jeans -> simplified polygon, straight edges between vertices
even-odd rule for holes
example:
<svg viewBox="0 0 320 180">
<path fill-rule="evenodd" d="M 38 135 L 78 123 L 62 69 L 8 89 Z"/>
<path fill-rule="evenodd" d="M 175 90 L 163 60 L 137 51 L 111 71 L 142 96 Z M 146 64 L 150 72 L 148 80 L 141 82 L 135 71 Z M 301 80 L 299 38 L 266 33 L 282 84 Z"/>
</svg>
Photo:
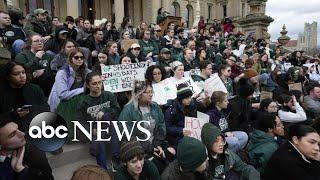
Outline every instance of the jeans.
<svg viewBox="0 0 320 180">
<path fill-rule="evenodd" d="M 22 51 L 22 47 L 27 44 L 23 41 L 24 40 L 18 39 L 17 40 L 16 39 L 12 45 L 11 50 L 12 56 L 16 56 L 18 53 Z"/>
<path fill-rule="evenodd" d="M 241 149 L 244 148 L 248 141 L 248 135 L 243 131 L 233 131 L 232 134 L 233 132 L 233 137 L 225 137 L 226 141 L 227 142 L 229 146 L 228 146 L 230 150 L 236 153 L 237 152 Z"/>
</svg>

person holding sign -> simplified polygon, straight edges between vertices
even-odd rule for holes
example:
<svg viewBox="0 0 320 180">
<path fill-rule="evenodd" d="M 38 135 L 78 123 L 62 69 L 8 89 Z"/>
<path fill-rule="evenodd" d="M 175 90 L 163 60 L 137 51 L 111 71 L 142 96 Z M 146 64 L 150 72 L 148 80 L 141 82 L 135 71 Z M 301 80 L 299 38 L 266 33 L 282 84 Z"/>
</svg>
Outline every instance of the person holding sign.
<svg viewBox="0 0 320 180">
<path fill-rule="evenodd" d="M 132 137 L 138 137 L 141 139 L 145 139 L 145 134 L 139 131 L 135 122 L 145 121 L 143 125 L 145 129 L 146 129 L 151 133 L 151 137 L 147 141 L 143 141 L 142 144 L 144 151 L 148 154 L 146 158 L 153 158 L 153 163 L 154 161 L 157 166 L 160 172 L 163 170 L 166 164 L 172 156 L 176 154 L 174 149 L 169 146 L 165 141 L 166 133 L 166 128 L 164 118 L 164 116 L 160 107 L 158 104 L 152 101 L 153 92 L 153 88 L 149 82 L 139 81 L 134 81 L 134 88 L 132 92 L 132 98 L 129 103 L 125 105 L 118 119 L 120 121 L 127 121 L 126 125 L 129 133 L 132 131 Z"/>
<path fill-rule="evenodd" d="M 248 135 L 245 132 L 241 131 L 231 131 L 229 123 L 229 117 L 231 113 L 229 108 L 227 108 L 229 103 L 228 98 L 228 94 L 224 92 L 220 91 L 216 91 L 212 93 L 211 98 L 207 97 L 207 105 L 208 109 L 206 112 L 209 116 L 210 117 L 209 122 L 213 124 L 219 128 L 224 135 L 225 138 L 229 146 L 229 149 L 234 152 L 237 153 L 240 149 L 244 148 L 247 143 L 248 139 Z"/>
<path fill-rule="evenodd" d="M 248 165 L 239 158 L 240 157 L 227 148 L 226 141 L 223 134 L 217 127 L 210 123 L 206 123 L 202 128 L 201 134 L 201 138 L 203 143 L 206 147 L 208 152 L 209 161 L 210 179 L 243 179 L 256 180 L 260 180 L 260 174 L 255 168 L 250 165 Z"/>
<path fill-rule="evenodd" d="M 191 134 L 191 130 L 184 128 L 185 126 L 185 118 L 186 116 L 191 117 L 196 117 L 197 106 L 195 102 L 192 98 L 193 93 L 192 92 L 188 85 L 189 84 L 180 84 L 177 88 L 177 98 L 173 100 L 169 100 L 166 106 L 165 117 L 167 133 L 167 140 L 172 146 L 176 148 L 179 141 L 180 140 L 185 136 L 189 136 Z"/>
</svg>

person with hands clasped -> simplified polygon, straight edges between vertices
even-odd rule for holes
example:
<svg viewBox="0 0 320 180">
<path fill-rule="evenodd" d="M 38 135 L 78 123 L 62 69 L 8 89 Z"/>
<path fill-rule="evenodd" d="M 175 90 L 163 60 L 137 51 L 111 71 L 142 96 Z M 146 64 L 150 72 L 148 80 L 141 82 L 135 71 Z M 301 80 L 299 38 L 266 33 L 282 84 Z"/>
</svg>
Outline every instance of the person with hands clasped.
<svg viewBox="0 0 320 180">
<path fill-rule="evenodd" d="M 15 61 L 17 64 L 21 64 L 25 66 L 30 69 L 33 76 L 32 82 L 39 85 L 43 90 L 47 97 L 50 93 L 51 88 L 54 82 L 54 77 L 51 76 L 51 74 L 50 63 L 53 58 L 53 56 L 45 52 L 43 48 L 44 48 L 44 41 L 42 36 L 35 34 L 37 35 L 33 35 L 28 38 L 27 45 L 23 48 L 24 50 L 16 55 Z"/>
</svg>

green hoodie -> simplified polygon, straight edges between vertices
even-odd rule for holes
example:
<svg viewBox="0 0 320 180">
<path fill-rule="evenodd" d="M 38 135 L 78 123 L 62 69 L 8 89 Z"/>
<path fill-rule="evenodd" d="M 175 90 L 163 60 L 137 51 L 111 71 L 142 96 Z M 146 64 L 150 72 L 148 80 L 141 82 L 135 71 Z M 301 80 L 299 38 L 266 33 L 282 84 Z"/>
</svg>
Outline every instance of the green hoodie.
<svg viewBox="0 0 320 180">
<path fill-rule="evenodd" d="M 219 154 L 216 158 L 214 158 L 211 150 L 214 142 L 219 135 L 223 135 L 219 129 L 217 127 L 210 123 L 206 123 L 202 128 L 201 135 L 202 142 L 204 143 L 207 148 L 209 156 L 209 166 L 211 173 L 211 179 L 215 180 L 217 178 L 214 178 L 216 171 L 215 167 L 211 165 L 218 161 L 220 161 L 220 162 L 224 160 L 224 164 L 223 168 L 224 172 L 222 174 L 226 175 L 230 173 L 231 169 L 232 170 L 239 173 L 240 177 L 240 179 L 259 180 L 260 180 L 260 174 L 255 168 L 250 165 L 248 165 L 241 160 L 236 154 L 226 148 L 228 147 L 226 145 L 224 149 L 225 149 L 223 154 Z"/>
<path fill-rule="evenodd" d="M 248 163 L 254 166 L 261 173 L 263 173 L 266 166 L 268 162 L 273 154 L 279 147 L 277 143 L 276 142 L 275 138 L 260 130 L 254 129 L 253 128 L 253 132 L 249 134 L 250 140 L 248 146 Z"/>
</svg>

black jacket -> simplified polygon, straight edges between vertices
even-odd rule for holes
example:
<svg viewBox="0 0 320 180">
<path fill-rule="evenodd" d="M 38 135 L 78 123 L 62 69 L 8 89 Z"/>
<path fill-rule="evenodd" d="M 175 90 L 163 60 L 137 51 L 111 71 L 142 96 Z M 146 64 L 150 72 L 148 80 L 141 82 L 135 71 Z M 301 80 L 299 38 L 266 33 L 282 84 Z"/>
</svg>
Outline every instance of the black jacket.
<svg viewBox="0 0 320 180">
<path fill-rule="evenodd" d="M 315 161 L 304 158 L 295 148 L 290 142 L 287 142 L 279 148 L 273 155 L 270 160 L 265 170 L 264 179 L 280 180 L 299 180 L 303 179 L 308 180 L 320 180 L 319 169 L 319 162 L 315 162 Z"/>
<path fill-rule="evenodd" d="M 10 25 L 10 26 L 7 27 L 3 29 L 0 28 L 0 36 L 6 44 L 10 46 L 11 47 L 15 40 L 16 41 L 18 39 L 25 41 L 26 37 L 25 34 L 21 28 Z"/>
</svg>

